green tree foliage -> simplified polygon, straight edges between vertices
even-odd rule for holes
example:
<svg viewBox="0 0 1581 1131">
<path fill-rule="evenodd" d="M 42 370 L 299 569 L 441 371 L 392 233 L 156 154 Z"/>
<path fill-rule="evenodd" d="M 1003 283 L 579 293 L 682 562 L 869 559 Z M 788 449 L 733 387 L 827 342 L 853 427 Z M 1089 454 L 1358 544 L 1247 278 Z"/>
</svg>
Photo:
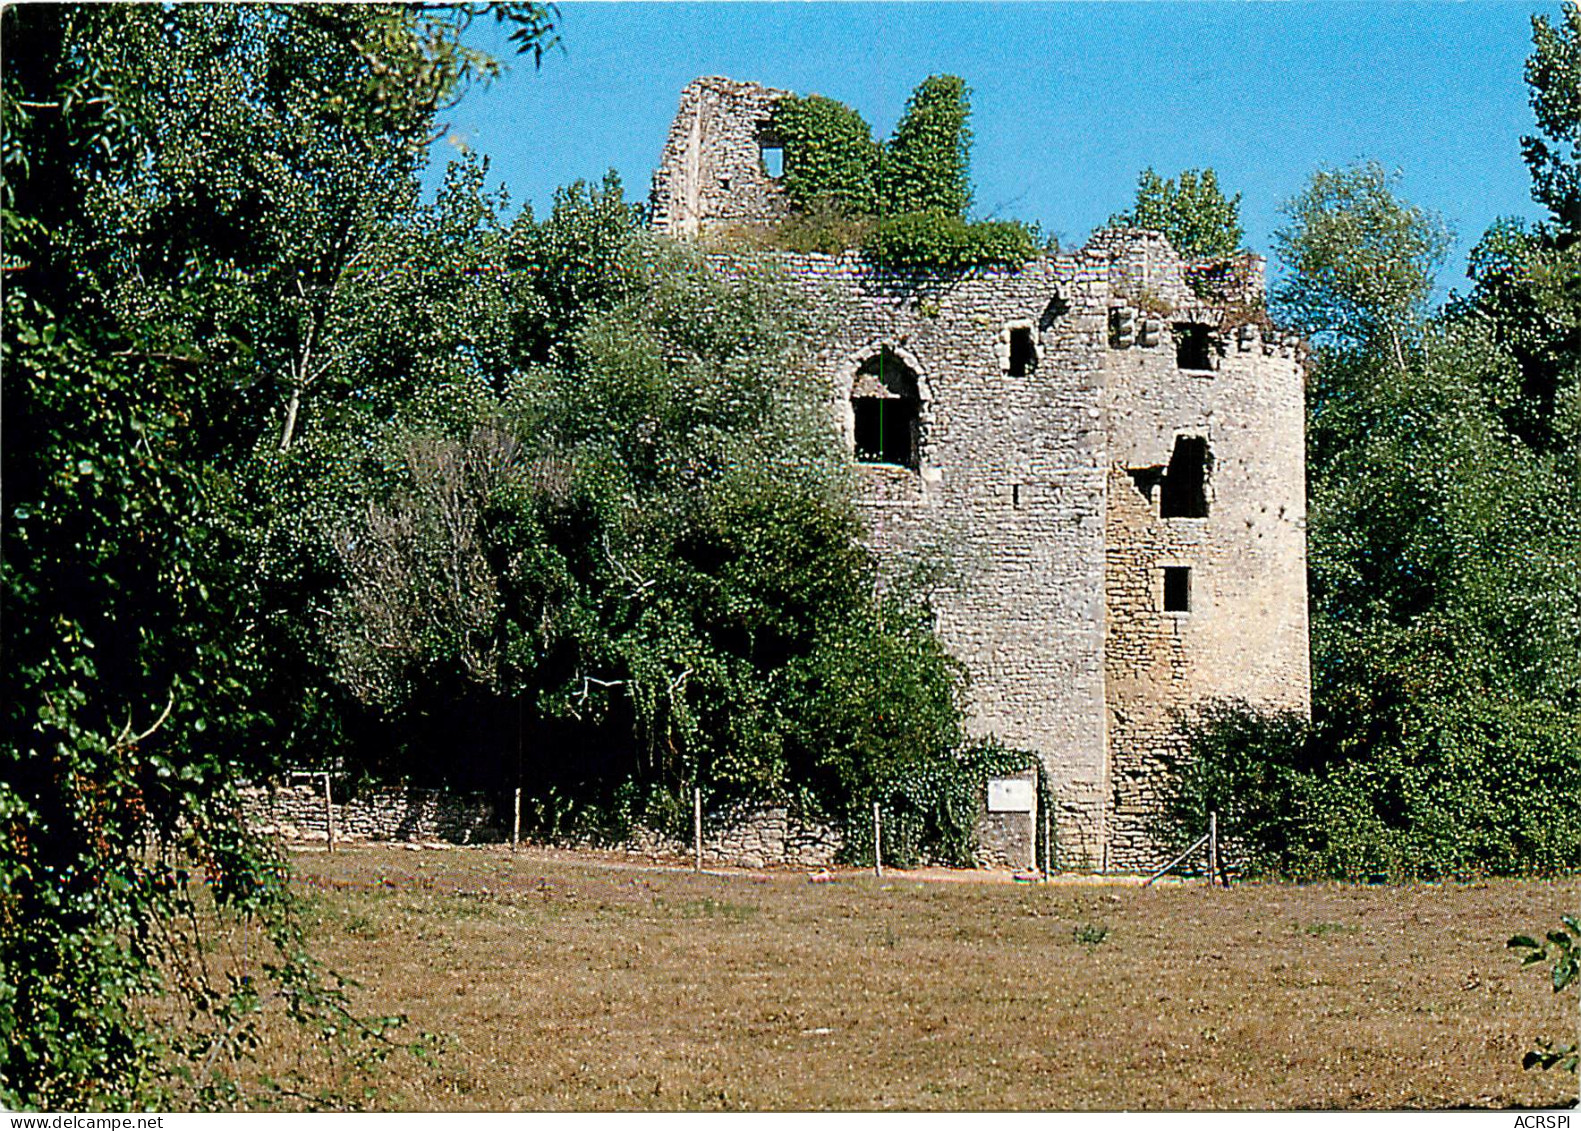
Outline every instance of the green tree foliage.
<svg viewBox="0 0 1581 1131">
<path fill-rule="evenodd" d="M 1472 293 L 1456 308 L 1459 318 L 1479 321 L 1515 362 L 1487 375 L 1487 392 L 1506 427 L 1532 449 L 1572 458 L 1581 446 L 1581 291 L 1581 242 L 1546 224 L 1532 228 L 1519 219 L 1504 219 L 1493 224 L 1471 253 L 1468 273 L 1473 281 Z"/>
<path fill-rule="evenodd" d="M 1557 227 L 1495 226 L 1472 259 L 1477 291 L 1435 315 L 1427 306 L 1447 238 L 1438 220 L 1396 198 L 1383 171 L 1370 165 L 1320 173 L 1291 206 L 1279 248 L 1292 274 L 1278 295 L 1284 316 L 1318 344 L 1308 379 L 1309 552 L 1315 714 L 1312 731 L 1231 711 L 1208 715 L 1193 739 L 1200 763 L 1183 771 L 1185 816 L 1210 804 L 1242 813 L 1229 835 L 1244 837 L 1248 862 L 1267 869 L 1331 875 L 1436 875 L 1573 870 L 1581 861 L 1581 820 L 1573 803 L 1581 782 L 1581 527 L 1573 442 L 1567 446 L 1554 376 L 1575 370 L 1574 299 L 1562 269 L 1538 271 L 1536 263 L 1560 264 L 1567 247 Z M 1560 37 L 1540 28 L 1531 76 L 1551 75 Z M 1553 161 L 1533 162 L 1540 194 L 1555 182 Z"/>
<path fill-rule="evenodd" d="M 542 223 L 524 215 L 498 249 L 518 357 L 535 358 L 541 311 L 579 312 L 554 365 L 526 365 L 500 386 L 455 380 L 414 401 L 383 427 L 359 426 L 358 440 L 373 449 L 347 492 L 326 477 L 325 514 L 339 507 L 332 538 L 345 581 L 324 628 L 338 678 L 364 702 L 396 718 L 423 713 L 460 689 L 515 710 L 528 732 L 576 726 L 618 746 L 621 726 L 634 738 L 624 755 L 581 765 L 534 743 L 523 754 L 528 776 L 560 772 L 566 785 L 607 792 L 626 779 L 650 791 L 702 784 L 714 803 L 804 794 L 835 817 L 922 767 L 951 765 L 961 744 L 961 672 L 941 651 L 916 603 L 876 598 L 872 560 L 861 547 L 844 466 L 823 405 L 807 391 L 805 344 L 813 335 L 803 301 L 745 260 L 724 274 L 639 230 L 614 181 L 599 190 L 569 189 Z M 517 767 L 494 750 L 483 773 L 508 782 Z M 570 271 L 587 272 L 577 300 L 558 305 Z M 521 255 L 533 270 L 508 268 Z"/>
<path fill-rule="evenodd" d="M 882 215 L 935 212 L 963 218 L 971 203 L 970 161 L 969 92 L 962 79 L 951 75 L 929 76 L 913 93 L 893 136 L 884 146 L 878 170 L 878 196 Z"/>
<path fill-rule="evenodd" d="M 1449 235 L 1439 218 L 1401 201 L 1392 193 L 1392 178 L 1376 163 L 1347 169 L 1318 171 L 1305 191 L 1285 207 L 1291 222 L 1274 236 L 1279 255 L 1290 269 L 1290 276 L 1274 297 L 1288 320 L 1308 334 L 1347 349 L 1364 348 L 1386 340 L 1398 364 L 1404 366 L 1405 335 L 1423 322 L 1435 275 L 1449 246 Z"/>
<path fill-rule="evenodd" d="M 626 201 L 618 178 L 611 171 L 598 187 L 579 182 L 556 191 L 550 214 L 542 223 L 531 223 L 530 213 L 510 230 L 509 254 L 501 267 L 509 279 L 509 311 L 513 358 L 518 365 L 538 363 L 562 368 L 575 365 L 579 332 L 586 320 L 635 292 L 635 284 L 619 271 L 619 257 L 628 244 L 638 218 L 638 208 Z M 466 206 L 481 218 L 490 208 L 485 202 L 477 201 Z"/>
<path fill-rule="evenodd" d="M 145 1103 L 232 1104 L 267 1012 L 316 1024 L 323 1048 L 379 1034 L 346 1013 L 344 996 L 304 955 L 277 859 L 242 827 L 232 791 L 237 778 L 263 769 L 269 731 L 261 590 L 242 473 L 256 448 L 289 446 L 289 409 L 353 379 L 335 354 L 337 305 L 355 287 L 364 226 L 398 204 L 439 108 L 467 81 L 493 66 L 459 40 L 472 9 L 42 6 L 5 10 L 3 227 L 7 258 L 4 337 L 3 732 L 0 742 L 0 1099 L 6 1106 L 91 1107 Z M 214 961 L 222 938 L 253 931 L 272 955 L 238 967 Z M 530 48 L 552 34 L 541 8 L 508 11 Z"/>
<path fill-rule="evenodd" d="M 1140 174 L 1133 209 L 1110 217 L 1109 226 L 1146 228 L 1162 232 L 1182 255 L 1200 258 L 1225 258 L 1238 254 L 1245 235 L 1239 219 L 1240 193 L 1229 199 L 1220 191 L 1214 169 L 1183 171 L 1177 179 L 1164 180 L 1150 166 Z"/>
<path fill-rule="evenodd" d="M 1571 6 L 1557 28 L 1542 15 L 1533 20 L 1535 49 L 1526 70 L 1540 136 L 1523 138 L 1523 149 L 1533 177 L 1533 198 L 1549 210 L 1549 218 L 1533 227 L 1510 218 L 1496 223 L 1472 252 L 1469 273 L 1474 285 L 1461 311 L 1465 317 L 1480 317 L 1516 363 L 1490 391 L 1507 426 L 1530 447 L 1557 455 L 1575 483 L 1581 479 L 1581 326 L 1581 93 L 1581 16 Z"/>
</svg>

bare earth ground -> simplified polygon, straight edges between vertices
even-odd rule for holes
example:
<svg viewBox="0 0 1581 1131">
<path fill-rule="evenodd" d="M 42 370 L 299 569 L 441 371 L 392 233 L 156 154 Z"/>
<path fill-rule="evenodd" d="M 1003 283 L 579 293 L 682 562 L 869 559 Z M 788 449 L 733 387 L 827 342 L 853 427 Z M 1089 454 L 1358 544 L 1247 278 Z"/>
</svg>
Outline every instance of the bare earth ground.
<svg viewBox="0 0 1581 1131">
<path fill-rule="evenodd" d="M 1576 880 L 1428 886 L 1245 885 L 1235 889 L 923 882 L 913 876 L 848 873 L 818 884 L 801 874 L 695 874 L 622 858 L 496 849 L 408 850 L 355 846 L 296 855 L 297 883 L 309 893 L 315 944 L 332 966 L 364 984 L 357 1001 L 371 1013 L 407 1013 L 411 1029 L 444 1034 L 448 1048 L 430 1065 L 402 1055 L 391 1061 L 373 1106 L 383 1109 L 1033 1109 L 1433 1108 L 1573 1104 L 1575 1077 L 1521 1070 L 1519 1060 L 1535 1036 L 1573 1039 L 1576 1007 L 1503 947 L 1511 933 L 1544 931 L 1579 900 Z"/>
</svg>

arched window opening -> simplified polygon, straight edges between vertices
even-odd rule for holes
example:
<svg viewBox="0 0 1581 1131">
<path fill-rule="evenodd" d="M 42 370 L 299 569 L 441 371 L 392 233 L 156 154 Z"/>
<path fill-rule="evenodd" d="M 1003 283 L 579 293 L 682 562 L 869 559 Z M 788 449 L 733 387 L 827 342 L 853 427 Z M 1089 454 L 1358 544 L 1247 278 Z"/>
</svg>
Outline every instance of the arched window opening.
<svg viewBox="0 0 1581 1131">
<path fill-rule="evenodd" d="M 916 469 L 919 465 L 920 434 L 919 417 L 920 401 L 916 375 L 886 347 L 858 367 L 852 391 L 855 456 L 858 462 L 901 466 Z"/>
</svg>

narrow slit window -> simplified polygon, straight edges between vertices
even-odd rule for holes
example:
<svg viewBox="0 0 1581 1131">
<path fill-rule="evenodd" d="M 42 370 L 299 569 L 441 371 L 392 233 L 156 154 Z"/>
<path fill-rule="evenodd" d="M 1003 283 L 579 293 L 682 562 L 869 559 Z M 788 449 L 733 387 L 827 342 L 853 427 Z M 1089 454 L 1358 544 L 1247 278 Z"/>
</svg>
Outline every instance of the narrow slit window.
<svg viewBox="0 0 1581 1131">
<path fill-rule="evenodd" d="M 1208 516 L 1207 480 L 1210 462 L 1207 441 L 1204 437 L 1178 436 L 1163 480 L 1160 495 L 1160 518 L 1202 518 Z"/>
<path fill-rule="evenodd" d="M 1175 334 L 1178 368 L 1189 370 L 1206 371 L 1212 368 L 1212 348 L 1208 326 L 1200 323 L 1181 323 L 1175 325 Z"/>
<path fill-rule="evenodd" d="M 1182 566 L 1165 566 L 1163 570 L 1163 606 L 1165 612 L 1176 613 L 1189 613 L 1191 604 L 1191 590 L 1190 567 Z"/>
<path fill-rule="evenodd" d="M 783 176 L 784 166 L 784 150 L 782 146 L 775 144 L 765 144 L 759 149 L 763 168 L 768 177 L 777 180 Z"/>
<path fill-rule="evenodd" d="M 1009 373 L 1013 376 L 1023 376 L 1036 365 L 1036 354 L 1032 338 L 1032 330 L 1028 327 L 1015 327 L 1010 330 L 1009 347 Z"/>
</svg>

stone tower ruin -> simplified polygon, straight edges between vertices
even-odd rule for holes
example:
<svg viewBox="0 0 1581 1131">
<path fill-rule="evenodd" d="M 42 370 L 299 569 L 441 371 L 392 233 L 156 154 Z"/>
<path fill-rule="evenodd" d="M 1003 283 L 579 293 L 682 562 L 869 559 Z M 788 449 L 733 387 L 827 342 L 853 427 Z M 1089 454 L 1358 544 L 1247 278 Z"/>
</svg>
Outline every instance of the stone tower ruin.
<svg viewBox="0 0 1581 1131">
<path fill-rule="evenodd" d="M 1301 345 L 1262 316 L 1262 260 L 1200 264 L 1183 258 L 1155 231 L 1106 229 L 1076 250 L 1046 255 L 1018 270 L 988 268 L 945 278 L 877 271 L 858 256 L 782 255 L 783 269 L 840 311 L 838 332 L 815 346 L 815 361 L 856 468 L 872 546 L 881 558 L 945 547 L 960 566 L 958 583 L 935 596 L 939 634 L 972 674 L 972 730 L 1039 753 L 1052 788 L 1061 858 L 1072 866 L 1135 868 L 1159 859 L 1147 827 L 1165 768 L 1184 751 L 1180 720 L 1211 701 L 1236 700 L 1258 708 L 1310 711 Z M 785 92 L 715 77 L 688 85 L 652 183 L 653 226 L 679 237 L 777 221 L 788 209 L 774 170 L 773 106 Z"/>
</svg>

